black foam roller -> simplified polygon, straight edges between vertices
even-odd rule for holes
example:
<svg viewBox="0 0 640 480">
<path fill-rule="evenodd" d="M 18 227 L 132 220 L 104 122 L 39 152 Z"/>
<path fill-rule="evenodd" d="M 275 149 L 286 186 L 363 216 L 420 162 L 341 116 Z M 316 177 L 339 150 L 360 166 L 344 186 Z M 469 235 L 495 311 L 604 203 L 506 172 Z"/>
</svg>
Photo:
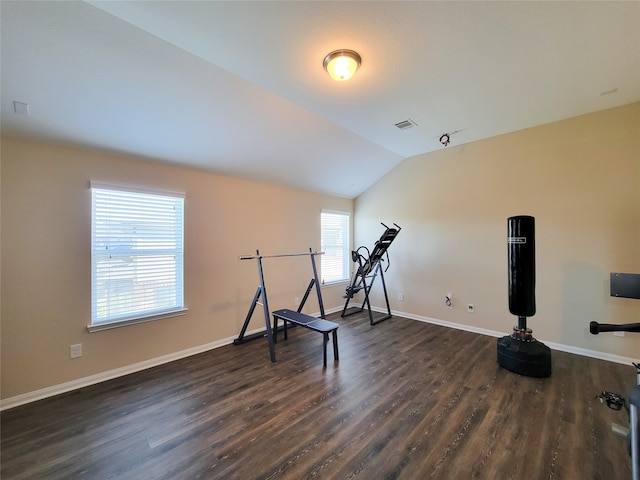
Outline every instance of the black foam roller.
<svg viewBox="0 0 640 480">
<path fill-rule="evenodd" d="M 533 216 L 516 216 L 508 218 L 508 257 L 509 283 L 508 287 L 509 309 L 511 313 L 520 317 L 530 317 L 536 314 L 535 289 L 536 274 L 535 269 L 535 221 Z"/>
</svg>

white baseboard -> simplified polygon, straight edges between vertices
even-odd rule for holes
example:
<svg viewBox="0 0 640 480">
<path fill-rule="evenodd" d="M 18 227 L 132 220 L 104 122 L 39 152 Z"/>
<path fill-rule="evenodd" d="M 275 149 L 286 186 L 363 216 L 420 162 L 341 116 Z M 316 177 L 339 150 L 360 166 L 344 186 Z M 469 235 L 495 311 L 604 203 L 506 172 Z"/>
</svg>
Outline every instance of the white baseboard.
<svg viewBox="0 0 640 480">
<path fill-rule="evenodd" d="M 236 337 L 229 337 L 224 339 L 151 359 L 86 377 L 81 378 L 35 391 L 0 400 L 0 411 L 8 409 L 78 389 L 157 366 L 211 350 L 232 343 Z"/>
<path fill-rule="evenodd" d="M 212 342 L 123 367 L 67 382 L 31 392 L 0 400 L 0 411 L 8 409 L 99 383 L 194 355 L 227 345 L 232 343 L 236 337 L 234 336 Z M 441 320 L 392 310 L 393 315 L 446 327 L 494 337 L 501 337 L 506 335 L 505 333 Z M 551 342 L 542 341 L 552 349 L 622 364 L 640 363 L 640 360 Z M 325 313 L 333 313 L 341 310 L 341 307 L 325 310 Z M 373 307 L 373 311 L 386 313 L 385 309 Z M 262 331 L 260 328 L 246 333 L 248 335 Z M 311 314 L 319 317 L 319 311 Z"/>
<path fill-rule="evenodd" d="M 234 336 L 212 342 L 170 354 L 165 355 L 119 368 L 45 388 L 0 400 L 0 411 L 8 409 L 92 385 L 174 361 L 211 350 L 232 343 L 238 337 Z M 245 336 L 264 331 L 264 327 L 245 332 Z M 327 315 L 341 310 L 341 306 L 324 311 Z M 315 312 L 310 315 L 319 316 L 321 312 Z"/>
<path fill-rule="evenodd" d="M 636 359 L 608 353 L 547 341 L 543 339 L 538 339 L 551 349 L 584 356 L 622 364 L 630 365 L 633 363 L 640 363 L 640 359 Z M 509 333 L 495 331 L 441 320 L 397 311 L 392 311 L 393 314 L 402 317 L 455 329 L 476 333 L 499 338 L 509 334 Z M 371 309 L 379 312 L 386 313 L 386 309 L 376 308 Z"/>
</svg>

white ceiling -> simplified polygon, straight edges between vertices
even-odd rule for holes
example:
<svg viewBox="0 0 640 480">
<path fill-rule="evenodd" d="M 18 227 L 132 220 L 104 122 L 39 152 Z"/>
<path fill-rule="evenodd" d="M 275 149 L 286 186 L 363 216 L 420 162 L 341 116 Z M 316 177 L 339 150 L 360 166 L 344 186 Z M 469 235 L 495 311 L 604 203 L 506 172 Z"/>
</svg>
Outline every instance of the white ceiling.
<svg viewBox="0 0 640 480">
<path fill-rule="evenodd" d="M 169 1 L 13 2 L 1 1 L 1 115 L 3 133 L 63 142 L 193 167 L 217 173 L 351 198 L 357 196 L 407 157 L 444 148 L 438 141 L 441 134 L 456 131 L 448 147 L 608 108 L 640 101 L 640 2 L 503 2 L 299 1 L 259 2 Z M 350 82 L 334 83 L 322 68 L 323 56 L 338 48 L 352 48 L 362 55 L 362 67 Z M 14 100 L 29 104 L 29 116 L 14 113 Z M 411 118 L 418 126 L 400 131 L 394 124 Z"/>
</svg>

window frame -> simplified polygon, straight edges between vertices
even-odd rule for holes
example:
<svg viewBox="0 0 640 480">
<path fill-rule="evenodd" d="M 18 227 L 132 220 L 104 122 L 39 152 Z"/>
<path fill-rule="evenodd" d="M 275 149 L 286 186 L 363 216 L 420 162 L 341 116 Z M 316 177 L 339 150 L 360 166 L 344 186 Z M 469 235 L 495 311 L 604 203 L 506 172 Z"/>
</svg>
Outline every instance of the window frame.
<svg viewBox="0 0 640 480">
<path fill-rule="evenodd" d="M 182 315 L 186 314 L 188 310 L 185 306 L 184 295 L 184 230 L 185 225 L 184 206 L 185 193 L 180 193 L 92 181 L 89 184 L 91 194 L 91 319 L 87 329 L 92 332 Z M 145 259 L 163 257 L 174 255 L 172 271 L 170 279 L 171 287 L 169 298 L 173 299 L 170 305 L 160 306 L 155 305 L 150 308 L 133 308 L 120 314 L 112 314 L 103 320 L 98 320 L 98 268 L 99 264 L 98 237 L 98 222 L 115 221 L 107 215 L 98 216 L 96 210 L 96 195 L 111 195 L 114 201 L 117 197 L 131 196 L 130 200 L 138 200 L 137 205 L 133 202 L 132 207 L 141 216 L 140 210 L 144 207 L 148 207 L 154 197 L 163 204 L 163 212 L 168 212 L 171 207 L 178 209 L 175 213 L 164 218 L 175 222 L 162 230 L 164 243 L 161 249 L 156 245 L 151 248 L 141 248 L 136 252 L 136 240 L 149 242 L 151 233 L 132 237 L 131 242 L 124 244 L 128 258 Z M 152 229 L 155 235 L 157 226 L 139 220 L 127 225 L 127 228 Z M 139 274 L 138 267 L 134 267 L 125 271 L 136 278 Z M 105 242 L 113 241 L 114 237 L 111 232 L 101 235 Z M 118 271 L 109 265 L 105 268 L 111 273 Z M 116 226 L 120 221 L 121 230 L 124 223 L 116 217 Z M 161 267 L 153 267 L 160 269 L 166 268 L 166 259 Z M 117 283 L 111 286 L 107 280 L 108 288 L 117 287 Z M 153 294 L 157 293 L 156 287 L 152 288 Z M 138 297 L 134 297 L 130 299 L 131 303 Z"/>
<path fill-rule="evenodd" d="M 321 249 L 324 253 L 321 257 L 321 263 L 320 267 L 321 277 L 320 281 L 322 286 L 328 286 L 340 284 L 349 283 L 351 279 L 351 230 L 352 226 L 351 221 L 352 214 L 348 211 L 331 210 L 327 209 L 322 209 L 321 213 L 320 222 L 321 237 L 320 241 L 321 245 Z M 324 214 L 331 215 L 341 216 L 346 218 L 346 228 L 341 229 L 341 234 L 347 238 L 341 242 L 341 248 L 343 256 L 342 273 L 342 277 L 325 281 L 325 262 L 332 256 L 327 253 L 330 247 L 331 249 L 335 245 L 328 245 L 326 241 L 325 231 Z"/>
</svg>

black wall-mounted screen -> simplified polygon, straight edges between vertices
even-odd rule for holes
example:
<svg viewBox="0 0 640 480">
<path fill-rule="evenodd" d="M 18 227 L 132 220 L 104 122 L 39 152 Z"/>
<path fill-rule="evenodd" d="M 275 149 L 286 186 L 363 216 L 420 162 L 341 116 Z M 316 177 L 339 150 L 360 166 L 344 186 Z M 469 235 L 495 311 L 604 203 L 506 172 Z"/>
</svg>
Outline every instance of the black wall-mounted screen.
<svg viewBox="0 0 640 480">
<path fill-rule="evenodd" d="M 612 296 L 636 299 L 640 299 L 640 274 L 610 272 L 610 295 Z"/>
</svg>

